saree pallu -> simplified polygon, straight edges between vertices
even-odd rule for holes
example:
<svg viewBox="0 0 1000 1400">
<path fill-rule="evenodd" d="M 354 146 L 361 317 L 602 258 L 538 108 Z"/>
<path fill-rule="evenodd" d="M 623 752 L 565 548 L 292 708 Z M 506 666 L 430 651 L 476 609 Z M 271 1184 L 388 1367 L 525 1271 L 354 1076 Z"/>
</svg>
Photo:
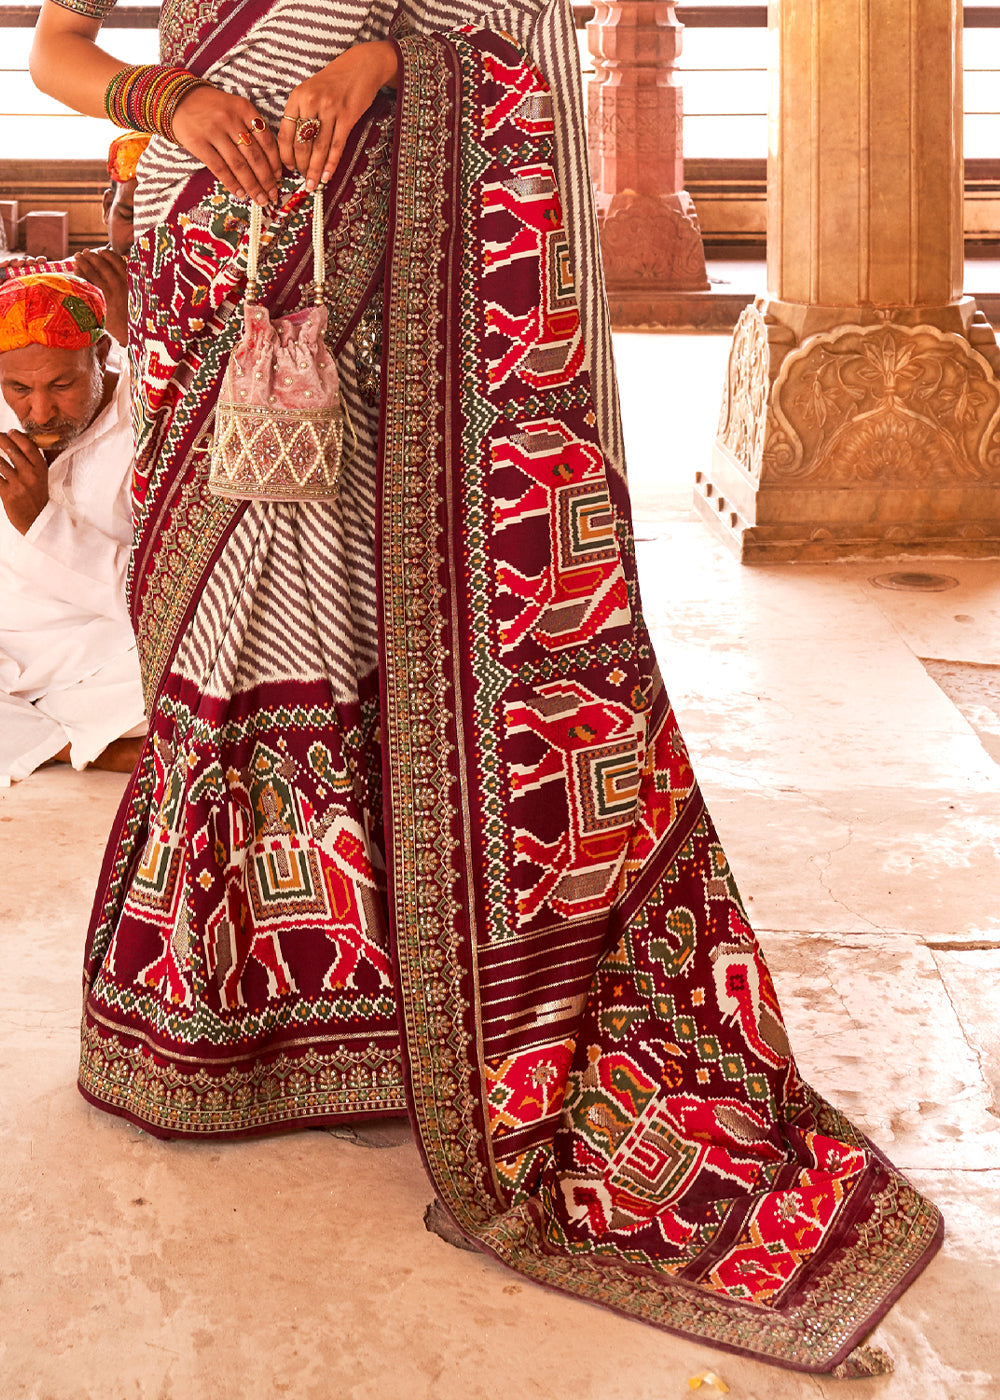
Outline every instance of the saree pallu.
<svg viewBox="0 0 1000 1400">
<path fill-rule="evenodd" d="M 472 31 L 401 38 L 398 100 L 379 99 L 354 134 L 326 199 L 329 330 L 358 434 L 338 503 L 235 506 L 205 492 L 211 414 L 245 286 L 245 214 L 209 186 L 139 244 L 134 310 L 144 337 L 133 602 L 152 715 L 149 740 L 112 837 L 88 943 L 81 1088 L 96 1103 L 163 1135 L 226 1136 L 407 1111 L 436 1193 L 467 1237 L 522 1274 L 666 1329 L 803 1370 L 860 1374 L 885 1367 L 861 1340 L 940 1245 L 941 1219 L 863 1136 L 798 1077 L 772 984 L 697 786 L 642 623 L 626 488 L 606 465 L 593 404 L 553 157 L 552 106 L 541 74 L 504 34 Z M 309 300 L 309 222 L 305 197 L 289 188 L 261 261 L 261 298 L 276 315 Z M 383 342 L 378 418 L 360 393 L 373 306 Z"/>
</svg>

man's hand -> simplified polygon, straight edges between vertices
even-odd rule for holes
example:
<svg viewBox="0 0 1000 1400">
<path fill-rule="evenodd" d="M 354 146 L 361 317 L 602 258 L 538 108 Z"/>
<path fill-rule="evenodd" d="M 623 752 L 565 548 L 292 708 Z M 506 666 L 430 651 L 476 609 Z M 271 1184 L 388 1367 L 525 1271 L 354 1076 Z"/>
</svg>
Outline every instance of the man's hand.
<svg viewBox="0 0 1000 1400">
<path fill-rule="evenodd" d="M 19 533 L 24 536 L 41 513 L 49 499 L 48 466 L 41 452 L 25 434 L 15 430 L 8 434 L 0 433 L 0 502 L 10 522 Z"/>
<path fill-rule="evenodd" d="M 127 301 L 127 281 L 125 260 L 109 248 L 83 250 L 75 256 L 74 265 L 77 275 L 100 289 L 104 294 L 107 306 L 106 329 L 122 346 L 127 342 L 128 334 Z"/>
</svg>

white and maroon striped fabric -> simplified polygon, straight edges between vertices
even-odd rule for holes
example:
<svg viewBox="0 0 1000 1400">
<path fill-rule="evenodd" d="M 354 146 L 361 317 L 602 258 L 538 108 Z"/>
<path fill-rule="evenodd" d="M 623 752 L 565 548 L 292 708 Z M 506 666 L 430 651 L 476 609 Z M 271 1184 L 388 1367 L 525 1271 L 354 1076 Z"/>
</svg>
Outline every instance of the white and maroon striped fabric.
<svg viewBox="0 0 1000 1400">
<path fill-rule="evenodd" d="M 608 464 L 624 475 L 624 461 L 616 382 L 588 155 L 577 42 L 569 0 L 524 0 L 492 10 L 474 0 L 406 0 L 402 11 L 418 32 L 447 32 L 468 24 L 487 25 L 513 35 L 537 63 L 552 90 L 557 138 L 556 166 L 570 242 L 596 411 Z M 275 127 L 290 91 L 351 45 L 385 37 L 397 7 L 389 0 L 337 0 L 336 6 L 317 0 L 278 0 L 205 74 L 219 87 L 248 96 Z M 155 136 L 140 162 L 135 214 L 136 234 L 162 220 L 171 209 L 184 183 L 198 168 L 198 163 L 182 149 Z M 179 62 L 185 37 L 205 20 L 192 24 L 190 5 L 165 5 L 161 21 L 161 49 L 164 62 Z"/>
</svg>

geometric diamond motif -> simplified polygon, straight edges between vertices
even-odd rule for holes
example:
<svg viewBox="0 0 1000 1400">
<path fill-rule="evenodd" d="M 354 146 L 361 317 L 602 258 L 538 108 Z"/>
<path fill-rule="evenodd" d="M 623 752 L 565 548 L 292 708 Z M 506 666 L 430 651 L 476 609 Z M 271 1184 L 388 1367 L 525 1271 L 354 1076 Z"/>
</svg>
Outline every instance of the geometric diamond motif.
<svg viewBox="0 0 1000 1400">
<path fill-rule="evenodd" d="M 342 466 L 343 412 L 313 412 L 236 404 L 220 399 L 217 413 L 209 485 L 214 495 L 237 499 L 291 500 L 335 498 Z"/>
</svg>

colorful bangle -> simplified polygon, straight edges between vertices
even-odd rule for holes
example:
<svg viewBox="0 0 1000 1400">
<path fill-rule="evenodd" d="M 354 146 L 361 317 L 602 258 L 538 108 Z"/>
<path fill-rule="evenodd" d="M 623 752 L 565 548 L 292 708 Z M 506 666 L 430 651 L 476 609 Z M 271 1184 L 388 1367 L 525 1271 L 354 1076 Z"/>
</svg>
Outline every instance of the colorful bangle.
<svg viewBox="0 0 1000 1400">
<path fill-rule="evenodd" d="M 210 85 L 206 80 L 182 68 L 159 65 L 138 65 L 121 69 L 110 82 L 105 95 L 105 109 L 110 120 L 120 127 L 162 135 L 175 142 L 172 125 L 175 111 L 182 99 L 195 88 Z"/>
</svg>

